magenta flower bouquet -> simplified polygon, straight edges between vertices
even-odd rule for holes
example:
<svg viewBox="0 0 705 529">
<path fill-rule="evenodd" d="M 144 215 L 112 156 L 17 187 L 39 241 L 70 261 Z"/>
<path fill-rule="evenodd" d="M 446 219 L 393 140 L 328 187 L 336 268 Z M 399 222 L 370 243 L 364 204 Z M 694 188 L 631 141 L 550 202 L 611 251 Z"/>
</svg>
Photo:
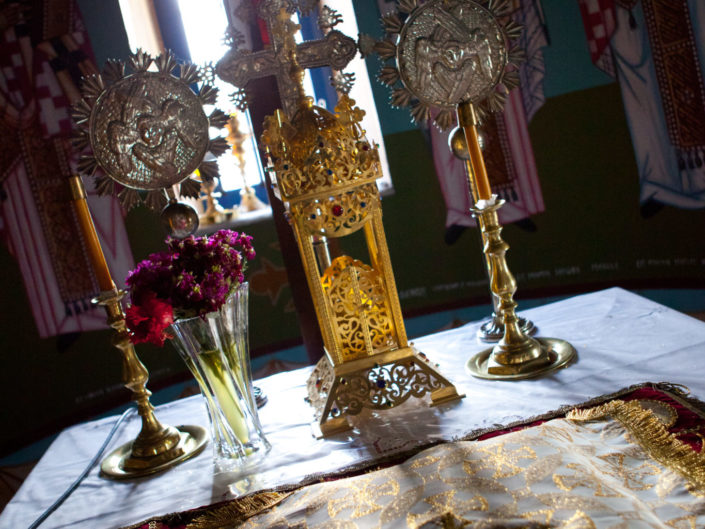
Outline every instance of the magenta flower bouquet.
<svg viewBox="0 0 705 529">
<path fill-rule="evenodd" d="M 220 308 L 232 292 L 243 282 L 246 263 L 255 257 L 251 236 L 228 230 L 221 230 L 210 236 L 197 237 L 191 236 L 181 239 L 167 238 L 167 251 L 152 254 L 129 273 L 126 282 L 130 295 L 131 304 L 126 311 L 126 321 L 132 342 L 136 344 L 148 342 L 161 346 L 169 336 L 168 329 L 175 319 L 203 316 Z"/>
</svg>

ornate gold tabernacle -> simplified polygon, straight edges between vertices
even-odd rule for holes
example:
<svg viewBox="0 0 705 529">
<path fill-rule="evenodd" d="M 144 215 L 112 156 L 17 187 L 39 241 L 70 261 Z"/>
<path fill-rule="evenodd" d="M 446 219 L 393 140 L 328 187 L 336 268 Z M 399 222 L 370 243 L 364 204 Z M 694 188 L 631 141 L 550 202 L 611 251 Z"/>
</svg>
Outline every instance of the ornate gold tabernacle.
<svg viewBox="0 0 705 529">
<path fill-rule="evenodd" d="M 381 174 L 377 149 L 366 140 L 360 125 L 364 112 L 355 106 L 353 100 L 345 95 L 340 98 L 335 115 L 322 108 L 314 106 L 310 98 L 301 99 L 297 113 L 290 121 L 281 110 L 266 120 L 263 140 L 271 157 L 270 171 L 280 196 L 287 206 L 300 251 L 323 337 L 326 353 L 314 370 L 308 382 L 309 398 L 316 411 L 319 427 L 323 436 L 351 428 L 345 416 L 359 414 L 363 408 L 384 409 L 399 405 L 411 396 L 421 397 L 430 392 L 433 405 L 461 398 L 455 387 L 432 366 L 424 355 L 408 344 L 382 222 L 381 204 L 375 181 Z M 341 238 L 363 230 L 370 264 L 343 254 L 332 259 L 324 242 L 329 238 Z"/>
</svg>

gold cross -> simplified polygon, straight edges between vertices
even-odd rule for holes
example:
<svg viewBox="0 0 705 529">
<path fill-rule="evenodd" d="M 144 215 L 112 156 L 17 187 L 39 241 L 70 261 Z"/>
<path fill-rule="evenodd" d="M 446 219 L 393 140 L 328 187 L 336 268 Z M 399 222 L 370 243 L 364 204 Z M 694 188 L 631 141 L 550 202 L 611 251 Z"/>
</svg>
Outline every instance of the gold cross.
<svg viewBox="0 0 705 529">
<path fill-rule="evenodd" d="M 286 8 L 289 3 L 285 0 L 264 0 L 259 6 L 259 16 L 265 20 L 272 42 L 272 48 L 248 54 L 232 49 L 217 63 L 216 72 L 221 79 L 243 90 L 251 80 L 272 76 L 276 77 L 283 109 L 288 116 L 292 116 L 296 110 L 300 91 L 300 82 L 292 73 L 297 61 L 300 68 L 307 69 L 329 66 L 336 70 L 342 70 L 357 53 L 356 41 L 336 30 L 332 30 L 322 39 L 295 44 L 294 35 L 299 26 L 292 23 Z M 293 58 L 291 50 L 296 54 Z"/>
</svg>

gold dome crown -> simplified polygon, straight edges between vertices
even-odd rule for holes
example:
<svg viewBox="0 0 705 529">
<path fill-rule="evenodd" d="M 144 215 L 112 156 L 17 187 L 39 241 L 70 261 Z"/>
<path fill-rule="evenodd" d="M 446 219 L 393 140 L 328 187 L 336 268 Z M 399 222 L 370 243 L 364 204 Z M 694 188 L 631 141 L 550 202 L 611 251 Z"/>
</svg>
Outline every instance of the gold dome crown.
<svg viewBox="0 0 705 529">
<path fill-rule="evenodd" d="M 335 114 L 313 104 L 310 97 L 303 100 L 293 119 L 289 120 L 283 112 L 279 111 L 265 119 L 265 129 L 262 140 L 272 158 L 273 168 L 281 198 L 291 203 L 344 192 L 373 182 L 381 176 L 377 147 L 367 141 L 360 123 L 365 113 L 347 95 L 343 95 L 335 108 Z"/>
</svg>

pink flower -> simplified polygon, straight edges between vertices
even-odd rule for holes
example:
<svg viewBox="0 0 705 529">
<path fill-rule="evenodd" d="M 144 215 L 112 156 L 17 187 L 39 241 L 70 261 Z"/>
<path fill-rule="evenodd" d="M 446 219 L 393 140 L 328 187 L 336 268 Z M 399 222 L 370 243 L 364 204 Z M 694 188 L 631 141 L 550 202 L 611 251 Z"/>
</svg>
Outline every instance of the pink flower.
<svg viewBox="0 0 705 529">
<path fill-rule="evenodd" d="M 185 318 L 204 315 L 220 308 L 228 297 L 244 280 L 244 271 L 248 261 L 255 257 L 251 236 L 228 230 L 221 230 L 210 236 L 196 237 L 190 236 L 183 239 L 167 238 L 167 251 L 152 254 L 129 273 L 126 282 L 129 289 L 132 306 L 128 310 L 127 321 L 133 343 L 149 342 L 161 345 L 167 337 L 166 328 L 172 323 L 174 318 Z"/>
</svg>

